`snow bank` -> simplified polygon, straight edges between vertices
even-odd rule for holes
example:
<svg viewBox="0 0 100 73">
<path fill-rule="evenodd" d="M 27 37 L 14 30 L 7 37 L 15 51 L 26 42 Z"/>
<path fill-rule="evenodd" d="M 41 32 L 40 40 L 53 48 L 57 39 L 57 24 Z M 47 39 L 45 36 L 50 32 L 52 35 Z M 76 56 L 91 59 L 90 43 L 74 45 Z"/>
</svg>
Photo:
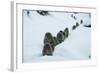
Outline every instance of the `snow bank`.
<svg viewBox="0 0 100 73">
<path fill-rule="evenodd" d="M 26 11 L 24 11 L 23 18 L 23 61 L 26 62 L 37 62 L 54 61 L 71 60 L 78 60 L 89 59 L 89 56 L 91 56 L 91 29 L 89 28 L 84 27 L 83 25 L 86 24 L 90 24 L 91 20 L 89 17 L 89 14 L 79 13 L 75 15 L 77 19 L 78 20 L 74 20 L 71 16 L 71 14 L 75 14 L 73 13 L 59 12 L 50 12 L 50 15 L 46 16 L 42 16 L 40 15 L 35 11 L 30 11 L 30 13 L 28 17 Z M 62 43 L 56 46 L 55 49 L 53 56 L 44 56 L 40 55 L 42 54 L 43 44 L 44 46 L 43 42 L 43 39 L 46 32 L 51 32 L 53 36 L 56 36 L 57 34 L 60 30 L 64 30 L 67 26 L 68 27 L 70 31 L 70 34 L 68 38 Z M 72 26 L 75 25 L 76 22 L 80 22 L 81 19 L 83 19 L 84 23 L 82 24 L 74 30 L 72 32 Z"/>
</svg>

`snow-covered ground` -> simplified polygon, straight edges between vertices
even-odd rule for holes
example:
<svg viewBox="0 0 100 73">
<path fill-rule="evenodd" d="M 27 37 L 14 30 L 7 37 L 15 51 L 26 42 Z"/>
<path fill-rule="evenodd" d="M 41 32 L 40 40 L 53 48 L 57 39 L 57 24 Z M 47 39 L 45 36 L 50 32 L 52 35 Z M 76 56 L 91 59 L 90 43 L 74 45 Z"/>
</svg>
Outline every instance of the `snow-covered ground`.
<svg viewBox="0 0 100 73">
<path fill-rule="evenodd" d="M 51 15 L 43 16 L 39 14 L 35 11 L 28 11 L 30 12 L 28 16 L 27 14 L 27 12 L 25 9 L 23 12 L 23 62 L 27 63 L 31 62 L 35 62 L 56 61 L 61 61 L 66 60 L 64 61 L 73 60 L 84 60 L 89 59 L 89 56 L 91 56 L 91 28 L 84 27 L 83 25 L 87 25 L 91 24 L 91 18 L 90 18 L 88 13 L 79 13 L 75 14 L 71 12 L 65 13 L 67 12 L 49 12 L 50 14 Z M 43 45 L 43 40 L 46 32 L 51 32 L 53 36 L 56 36 L 57 34 L 60 30 L 64 30 L 67 26 L 68 27 L 70 31 L 69 37 L 62 43 L 56 46 L 55 49 L 53 56 L 42 56 Z M 74 30 L 72 30 L 72 26 L 76 24 L 77 21 L 79 24 L 81 19 L 83 19 L 83 24 L 81 24 Z M 77 19 L 76 20 L 71 17 L 72 14 L 76 16 Z"/>
</svg>

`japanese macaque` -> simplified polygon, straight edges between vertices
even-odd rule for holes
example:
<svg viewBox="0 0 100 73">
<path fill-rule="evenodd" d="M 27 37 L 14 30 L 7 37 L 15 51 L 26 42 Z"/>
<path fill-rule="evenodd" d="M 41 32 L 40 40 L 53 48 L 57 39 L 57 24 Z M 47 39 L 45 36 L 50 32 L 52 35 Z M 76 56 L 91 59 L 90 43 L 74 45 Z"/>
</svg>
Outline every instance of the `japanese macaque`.
<svg viewBox="0 0 100 73">
<path fill-rule="evenodd" d="M 73 25 L 72 30 L 76 29 L 79 25 L 78 21 L 77 23 L 76 21 L 76 25 Z"/>
<path fill-rule="evenodd" d="M 49 15 L 48 11 L 38 10 L 37 9 L 37 13 L 38 13 L 43 16 Z"/>
<path fill-rule="evenodd" d="M 66 27 L 64 31 L 64 35 L 66 39 L 67 38 L 69 34 L 69 31 L 67 27 Z"/>
<path fill-rule="evenodd" d="M 75 30 L 76 29 L 76 25 L 73 25 L 72 28 L 72 30 Z"/>
<path fill-rule="evenodd" d="M 80 26 L 79 25 L 78 21 L 77 23 L 76 21 L 76 27 Z"/>
<path fill-rule="evenodd" d="M 58 43 L 62 43 L 64 40 L 64 36 L 63 31 L 59 31 L 57 34 L 57 40 L 60 42 Z"/>
<path fill-rule="evenodd" d="M 45 35 L 44 40 L 44 46 L 46 43 L 50 43 L 50 44 L 53 50 L 55 48 L 54 41 L 54 39 L 51 33 L 49 32 L 48 31 Z"/>
<path fill-rule="evenodd" d="M 75 21 L 76 19 L 75 15 L 74 17 L 73 17 Z"/>
<path fill-rule="evenodd" d="M 84 23 L 83 22 L 83 20 L 81 18 L 80 24 Z"/>
<path fill-rule="evenodd" d="M 53 54 L 52 48 L 50 43 L 45 43 L 43 49 L 42 54 L 43 56 L 47 55 L 48 56 L 52 56 Z"/>
<path fill-rule="evenodd" d="M 75 15 L 71 14 L 71 16 L 75 21 L 76 19 Z"/>
<path fill-rule="evenodd" d="M 53 37 L 54 41 L 54 46 L 58 45 L 59 44 L 59 40 L 58 42 L 57 37 Z"/>
<path fill-rule="evenodd" d="M 51 43 L 53 42 L 53 37 L 51 33 L 49 32 L 48 31 L 45 35 L 44 40 L 44 44 L 48 42 Z"/>
</svg>

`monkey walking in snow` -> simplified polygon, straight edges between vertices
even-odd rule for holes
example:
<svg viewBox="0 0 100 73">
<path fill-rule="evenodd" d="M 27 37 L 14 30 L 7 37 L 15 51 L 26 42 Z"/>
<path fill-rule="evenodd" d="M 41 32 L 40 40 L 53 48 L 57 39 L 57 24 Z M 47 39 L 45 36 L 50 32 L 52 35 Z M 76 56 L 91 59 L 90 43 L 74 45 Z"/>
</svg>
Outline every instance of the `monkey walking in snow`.
<svg viewBox="0 0 100 73">
<path fill-rule="evenodd" d="M 72 26 L 72 30 L 75 30 L 79 25 L 79 23 L 77 22 L 75 23 L 77 24 Z"/>
<path fill-rule="evenodd" d="M 59 40 L 58 42 L 57 37 L 53 37 L 55 46 L 59 44 Z"/>
<path fill-rule="evenodd" d="M 75 30 L 76 29 L 76 25 L 73 25 L 72 28 L 72 30 Z"/>
<path fill-rule="evenodd" d="M 83 20 L 81 18 L 80 24 L 84 23 L 83 22 Z"/>
<path fill-rule="evenodd" d="M 76 27 L 80 26 L 79 25 L 78 21 L 77 23 L 76 21 Z"/>
<path fill-rule="evenodd" d="M 46 32 L 44 39 L 44 45 L 42 53 L 43 57 L 45 55 L 49 55 L 47 56 L 51 55 L 52 56 L 56 46 L 61 43 L 67 38 L 68 38 L 69 34 L 69 29 L 67 27 L 63 30 L 65 31 L 61 31 L 61 30 L 58 32 L 56 38 L 55 36 L 51 36 L 53 35 L 49 32 Z M 72 30 L 76 29 L 79 25 L 78 21 L 77 23 L 76 21 L 76 25 L 73 25 Z"/>
<path fill-rule="evenodd" d="M 62 43 L 64 40 L 64 35 L 63 31 L 59 31 L 57 34 L 57 40 L 60 42 L 58 43 Z"/>
<path fill-rule="evenodd" d="M 50 44 L 51 43 L 45 43 L 43 49 L 42 54 L 43 56 L 47 55 L 48 56 L 52 56 L 53 54 L 52 48 Z"/>
<path fill-rule="evenodd" d="M 53 37 L 51 33 L 49 32 L 48 31 L 45 35 L 44 40 L 44 46 L 46 43 L 50 43 L 50 44 L 52 48 L 53 51 L 55 47 L 55 42 Z"/>
<path fill-rule="evenodd" d="M 66 39 L 67 38 L 69 34 L 69 31 L 67 27 L 66 27 L 64 31 L 64 35 Z"/>
</svg>

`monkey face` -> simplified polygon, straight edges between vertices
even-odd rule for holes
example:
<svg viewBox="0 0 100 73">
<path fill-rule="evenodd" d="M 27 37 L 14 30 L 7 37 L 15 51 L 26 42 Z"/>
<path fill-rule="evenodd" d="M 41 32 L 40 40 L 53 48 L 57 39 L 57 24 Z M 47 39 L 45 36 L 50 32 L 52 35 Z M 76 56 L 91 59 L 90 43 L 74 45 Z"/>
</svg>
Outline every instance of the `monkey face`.
<svg viewBox="0 0 100 73">
<path fill-rule="evenodd" d="M 51 43 L 49 44 L 54 45 L 54 40 L 51 33 L 47 32 L 45 35 L 44 41 L 44 45 L 46 43 Z"/>
<path fill-rule="evenodd" d="M 52 56 L 52 48 L 50 44 L 49 43 L 45 43 L 47 44 L 44 44 L 43 53 L 42 51 L 43 57 L 45 55 Z"/>
<path fill-rule="evenodd" d="M 52 39 L 52 34 L 49 32 L 48 31 L 45 35 L 45 37 L 49 38 L 47 39 Z"/>
</svg>

